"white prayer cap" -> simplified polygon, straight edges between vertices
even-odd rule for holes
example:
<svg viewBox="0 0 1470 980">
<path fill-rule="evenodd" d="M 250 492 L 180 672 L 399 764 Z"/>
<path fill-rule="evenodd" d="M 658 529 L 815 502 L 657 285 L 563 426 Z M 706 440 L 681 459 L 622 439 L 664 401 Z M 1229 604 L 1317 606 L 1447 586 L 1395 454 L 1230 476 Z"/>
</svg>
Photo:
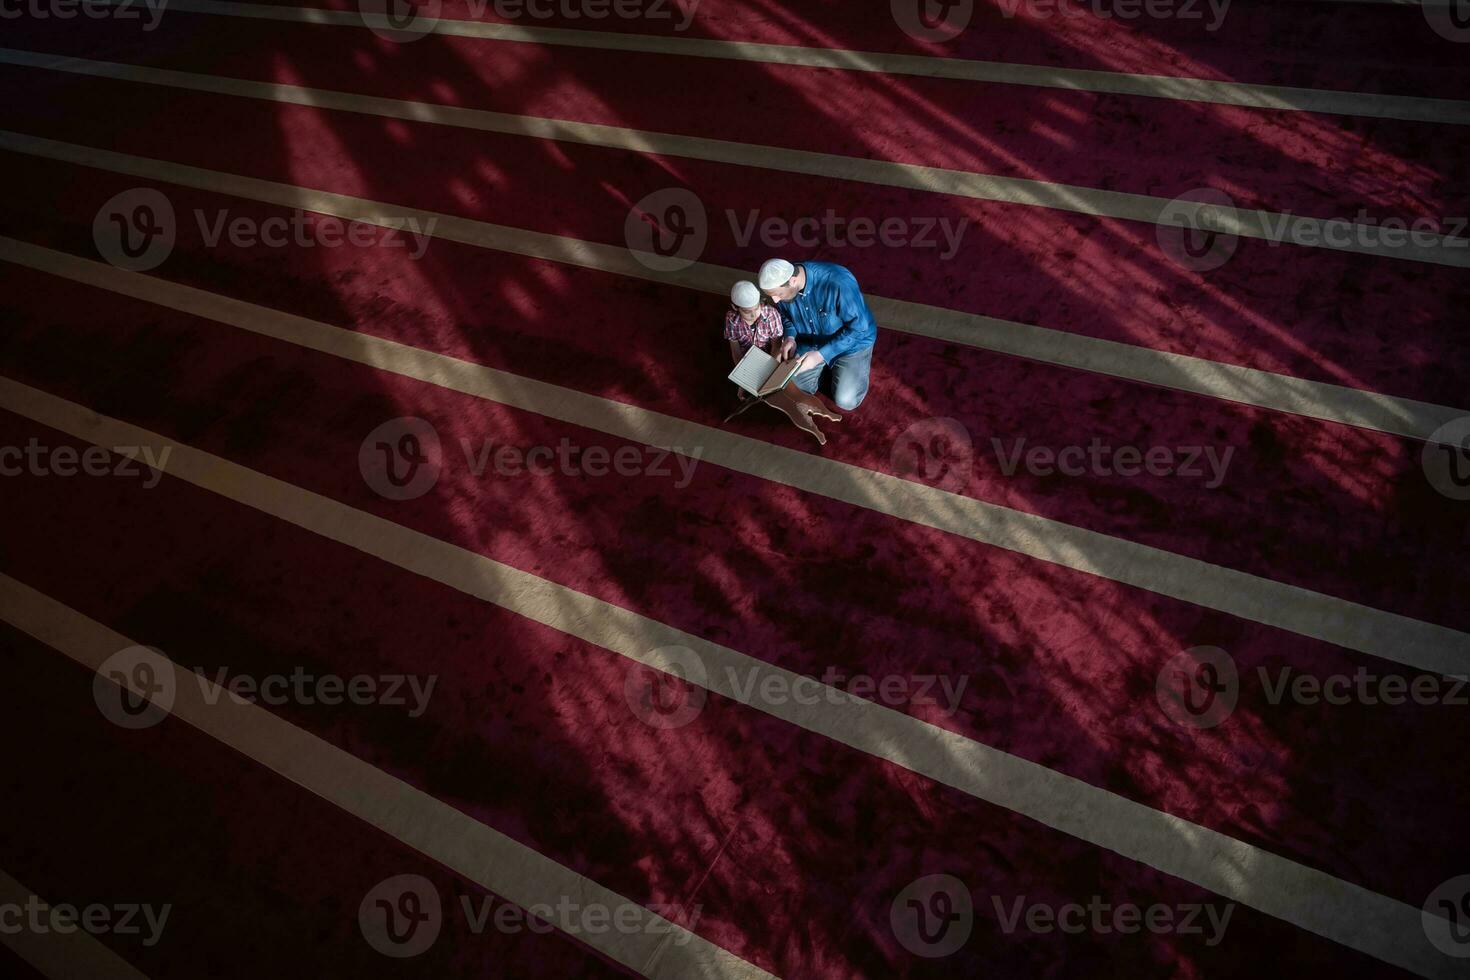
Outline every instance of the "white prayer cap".
<svg viewBox="0 0 1470 980">
<path fill-rule="evenodd" d="M 776 258 L 765 261 L 759 271 L 758 281 L 761 289 L 767 290 L 784 285 L 792 278 L 795 272 L 795 267 L 788 260 Z"/>
<path fill-rule="evenodd" d="M 731 293 L 731 299 L 736 307 L 747 309 L 759 306 L 761 299 L 760 292 L 754 283 L 747 280 L 740 280 L 733 286 Z"/>
</svg>

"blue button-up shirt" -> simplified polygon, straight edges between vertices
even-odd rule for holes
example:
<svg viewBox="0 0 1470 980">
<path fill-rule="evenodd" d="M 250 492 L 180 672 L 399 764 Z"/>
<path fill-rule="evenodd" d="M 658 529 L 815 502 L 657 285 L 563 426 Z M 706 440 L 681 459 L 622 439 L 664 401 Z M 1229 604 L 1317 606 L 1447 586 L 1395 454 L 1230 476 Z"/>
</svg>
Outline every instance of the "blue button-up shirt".
<svg viewBox="0 0 1470 980">
<path fill-rule="evenodd" d="M 847 268 L 837 264 L 822 262 L 805 262 L 806 282 L 804 289 L 789 301 L 777 304 L 784 322 L 784 335 L 796 338 L 798 356 L 816 349 L 828 364 L 842 355 L 874 346 L 877 334 L 876 324 L 868 309 L 855 278 Z"/>
</svg>

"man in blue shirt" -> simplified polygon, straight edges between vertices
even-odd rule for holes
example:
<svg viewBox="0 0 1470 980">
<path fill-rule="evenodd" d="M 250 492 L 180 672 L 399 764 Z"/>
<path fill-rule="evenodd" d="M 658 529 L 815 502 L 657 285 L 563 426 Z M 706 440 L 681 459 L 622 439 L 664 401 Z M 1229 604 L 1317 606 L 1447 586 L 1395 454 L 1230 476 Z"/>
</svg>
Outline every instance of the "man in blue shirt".
<svg viewBox="0 0 1470 980">
<path fill-rule="evenodd" d="M 802 364 L 793 381 L 802 391 L 815 392 L 825 375 L 828 382 L 827 390 L 840 410 L 851 412 L 859 406 L 868 392 L 872 354 L 878 331 L 852 272 L 838 264 L 808 261 L 797 266 L 783 259 L 770 259 L 761 266 L 758 281 L 760 288 L 776 302 L 783 319 L 784 333 L 779 356 L 782 361 L 801 356 Z"/>
</svg>

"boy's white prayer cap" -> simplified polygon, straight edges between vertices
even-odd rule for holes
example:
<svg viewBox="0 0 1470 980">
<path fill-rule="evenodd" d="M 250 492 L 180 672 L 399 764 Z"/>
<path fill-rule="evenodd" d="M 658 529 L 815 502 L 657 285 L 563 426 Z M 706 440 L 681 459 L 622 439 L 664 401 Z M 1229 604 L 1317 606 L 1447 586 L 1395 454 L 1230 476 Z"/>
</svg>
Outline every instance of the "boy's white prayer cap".
<svg viewBox="0 0 1470 980">
<path fill-rule="evenodd" d="M 781 286 L 788 282 L 794 274 L 795 268 L 791 262 L 783 259 L 773 258 L 765 262 L 760 268 L 758 278 L 760 289 L 767 290 Z"/>
<path fill-rule="evenodd" d="M 731 293 L 731 299 L 735 306 L 745 309 L 759 306 L 761 299 L 760 292 L 755 284 L 747 280 L 740 280 L 733 286 Z"/>
</svg>

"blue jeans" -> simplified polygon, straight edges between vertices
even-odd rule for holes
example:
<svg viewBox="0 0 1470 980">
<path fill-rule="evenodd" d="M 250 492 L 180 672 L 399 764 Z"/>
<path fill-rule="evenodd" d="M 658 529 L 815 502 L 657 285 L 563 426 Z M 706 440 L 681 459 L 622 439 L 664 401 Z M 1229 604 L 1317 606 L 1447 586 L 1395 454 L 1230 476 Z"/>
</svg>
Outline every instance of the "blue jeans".
<svg viewBox="0 0 1470 980">
<path fill-rule="evenodd" d="M 825 379 L 828 383 L 823 392 L 830 396 L 838 409 L 844 411 L 854 411 L 868 394 L 873 345 L 863 349 L 839 356 L 830 363 L 798 373 L 792 382 L 803 391 L 813 393 L 817 391 L 820 383 Z"/>
</svg>

